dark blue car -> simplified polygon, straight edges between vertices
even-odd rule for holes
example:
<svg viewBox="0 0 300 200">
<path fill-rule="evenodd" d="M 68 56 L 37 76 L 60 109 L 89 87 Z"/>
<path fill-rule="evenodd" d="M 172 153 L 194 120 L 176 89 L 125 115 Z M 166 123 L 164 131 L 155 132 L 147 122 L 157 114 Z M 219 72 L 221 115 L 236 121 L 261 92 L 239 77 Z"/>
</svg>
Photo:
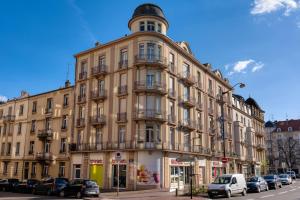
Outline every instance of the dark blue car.
<svg viewBox="0 0 300 200">
<path fill-rule="evenodd" d="M 254 176 L 256 177 L 252 177 L 247 180 L 247 191 L 258 192 L 258 193 L 262 191 L 267 191 L 269 190 L 268 183 L 264 180 L 265 179 L 259 176 Z"/>
<path fill-rule="evenodd" d="M 65 187 L 66 187 L 69 182 L 67 178 L 49 178 L 43 180 L 38 184 L 36 186 L 33 190 L 33 194 L 51 195 L 55 195 L 59 194 L 61 190 Z"/>
</svg>

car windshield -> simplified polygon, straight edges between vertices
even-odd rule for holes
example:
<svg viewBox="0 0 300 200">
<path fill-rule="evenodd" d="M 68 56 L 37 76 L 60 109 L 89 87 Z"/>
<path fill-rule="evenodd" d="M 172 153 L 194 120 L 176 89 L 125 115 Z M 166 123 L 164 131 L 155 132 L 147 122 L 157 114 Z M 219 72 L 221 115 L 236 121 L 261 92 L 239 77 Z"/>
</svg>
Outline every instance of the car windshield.
<svg viewBox="0 0 300 200">
<path fill-rule="evenodd" d="M 231 177 L 232 176 L 228 176 L 224 177 L 221 176 L 217 177 L 213 183 L 214 184 L 226 184 L 230 183 Z"/>
<path fill-rule="evenodd" d="M 288 178 L 288 175 L 284 174 L 279 175 L 280 178 Z"/>
<path fill-rule="evenodd" d="M 248 179 L 248 182 L 258 182 L 258 177 L 252 177 Z"/>
<path fill-rule="evenodd" d="M 63 178 L 58 178 L 54 181 L 58 184 L 64 184 L 68 183 L 68 180 Z"/>
<path fill-rule="evenodd" d="M 272 175 L 268 175 L 270 176 L 264 176 L 264 179 L 274 179 L 274 176 Z"/>
</svg>

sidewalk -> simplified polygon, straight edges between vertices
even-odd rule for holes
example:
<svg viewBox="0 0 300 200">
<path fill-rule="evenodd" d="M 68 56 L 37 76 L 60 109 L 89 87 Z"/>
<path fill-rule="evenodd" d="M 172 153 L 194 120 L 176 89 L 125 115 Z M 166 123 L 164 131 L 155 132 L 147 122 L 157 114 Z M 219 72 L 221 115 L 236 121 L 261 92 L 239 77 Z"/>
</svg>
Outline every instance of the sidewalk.
<svg viewBox="0 0 300 200">
<path fill-rule="evenodd" d="M 123 199 L 133 199 L 152 200 L 158 199 L 169 200 L 187 200 L 191 198 L 186 196 L 184 197 L 176 197 L 174 192 L 171 192 L 173 193 L 163 190 L 156 189 L 154 190 L 132 191 L 119 192 L 119 197 L 117 197 L 117 193 L 115 192 L 106 193 L 102 193 L 100 199 L 104 200 Z M 196 196 L 198 197 L 193 197 L 193 199 L 202 200 L 207 199 L 207 198 Z"/>
</svg>

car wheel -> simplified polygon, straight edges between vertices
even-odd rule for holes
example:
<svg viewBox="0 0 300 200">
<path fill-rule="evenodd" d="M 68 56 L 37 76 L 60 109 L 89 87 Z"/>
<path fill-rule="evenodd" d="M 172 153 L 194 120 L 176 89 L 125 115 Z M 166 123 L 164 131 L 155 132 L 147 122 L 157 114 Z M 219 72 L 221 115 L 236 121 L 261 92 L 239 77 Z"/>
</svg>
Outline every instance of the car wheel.
<svg viewBox="0 0 300 200">
<path fill-rule="evenodd" d="M 257 192 L 260 193 L 261 191 L 260 185 L 257 189 Z"/>
<path fill-rule="evenodd" d="M 81 192 L 77 192 L 76 194 L 76 198 L 80 199 L 82 196 Z"/>
<path fill-rule="evenodd" d="M 226 197 L 229 198 L 231 197 L 231 191 L 229 189 L 226 193 Z"/>
<path fill-rule="evenodd" d="M 246 196 L 246 193 L 247 195 L 246 189 L 243 189 L 242 196 Z"/>
<path fill-rule="evenodd" d="M 63 190 L 61 192 L 60 190 L 59 196 L 61 197 L 65 197 L 65 194 Z"/>
</svg>

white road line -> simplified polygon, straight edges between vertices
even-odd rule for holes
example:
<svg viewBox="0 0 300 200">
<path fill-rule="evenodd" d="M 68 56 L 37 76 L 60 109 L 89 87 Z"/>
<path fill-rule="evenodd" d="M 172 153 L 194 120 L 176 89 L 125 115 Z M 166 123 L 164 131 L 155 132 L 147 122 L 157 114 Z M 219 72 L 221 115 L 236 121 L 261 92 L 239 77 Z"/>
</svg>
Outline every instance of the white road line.
<svg viewBox="0 0 300 200">
<path fill-rule="evenodd" d="M 265 198 L 275 196 L 272 194 L 270 195 L 268 195 L 260 197 L 261 198 Z"/>
<path fill-rule="evenodd" d="M 279 194 L 279 195 L 287 193 L 289 191 L 284 191 L 282 192 L 277 193 Z"/>
<path fill-rule="evenodd" d="M 290 191 L 295 191 L 297 189 L 292 189 L 288 191 L 292 192 Z"/>
</svg>

